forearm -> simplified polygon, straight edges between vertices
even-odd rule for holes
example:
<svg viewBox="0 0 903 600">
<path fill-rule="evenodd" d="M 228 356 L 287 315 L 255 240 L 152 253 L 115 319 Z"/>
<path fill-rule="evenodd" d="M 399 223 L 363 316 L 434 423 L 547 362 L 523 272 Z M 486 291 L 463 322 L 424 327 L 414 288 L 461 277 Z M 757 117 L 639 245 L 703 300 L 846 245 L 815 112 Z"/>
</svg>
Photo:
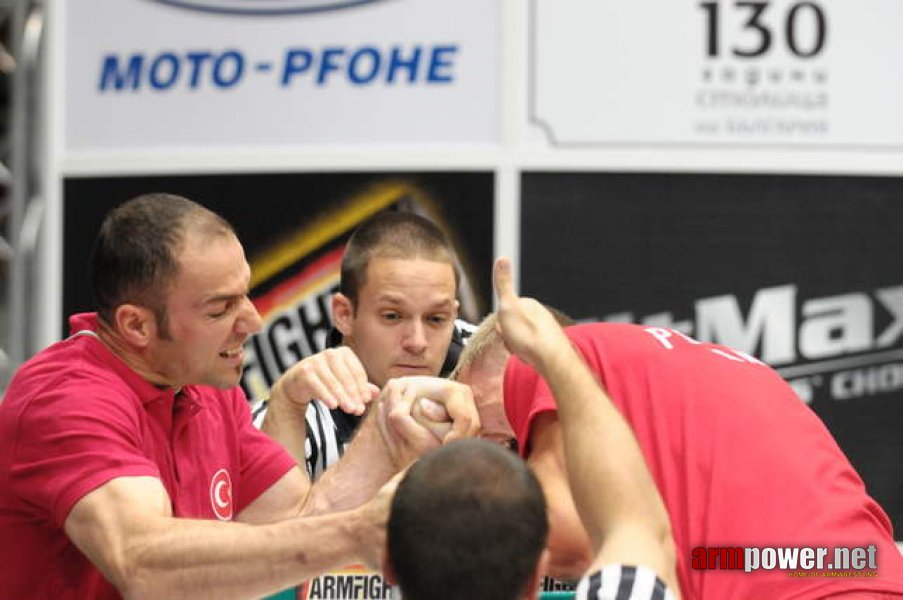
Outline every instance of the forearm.
<svg viewBox="0 0 903 600">
<path fill-rule="evenodd" d="M 557 402 L 570 483 L 576 504 L 596 548 L 615 525 L 639 523 L 664 539 L 670 535 L 670 524 L 656 487 L 631 429 L 580 355 L 568 342 L 545 354 L 538 368 L 548 383 Z"/>
<path fill-rule="evenodd" d="M 340 461 L 325 472 L 312 486 L 303 510 L 304 515 L 318 515 L 353 508 L 369 500 L 397 471 L 377 426 L 376 417 L 376 406 L 373 405 L 361 425 L 357 433 Z"/>
<path fill-rule="evenodd" d="M 251 526 L 238 523 L 161 518 L 143 533 L 130 538 L 130 545 L 122 551 L 122 569 L 111 578 L 126 598 L 240 598 L 259 597 L 300 583 L 318 574 L 359 560 L 368 531 L 359 510 L 319 517 L 298 518 L 267 526 Z"/>
<path fill-rule="evenodd" d="M 307 404 L 301 405 L 291 402 L 284 396 L 281 386 L 277 383 L 272 389 L 265 418 L 260 429 L 282 445 L 302 468 L 305 464 L 306 418 Z"/>
</svg>

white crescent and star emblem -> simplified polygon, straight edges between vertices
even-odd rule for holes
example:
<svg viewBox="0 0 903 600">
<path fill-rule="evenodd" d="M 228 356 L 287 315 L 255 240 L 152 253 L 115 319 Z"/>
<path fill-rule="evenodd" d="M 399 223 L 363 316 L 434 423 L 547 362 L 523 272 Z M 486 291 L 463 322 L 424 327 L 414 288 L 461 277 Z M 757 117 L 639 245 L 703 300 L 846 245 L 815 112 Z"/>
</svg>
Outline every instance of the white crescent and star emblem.
<svg viewBox="0 0 903 600">
<path fill-rule="evenodd" d="M 225 521 L 231 520 L 233 516 L 233 495 L 231 479 L 227 470 L 223 468 L 218 470 L 212 477 L 210 487 L 210 494 L 211 504 L 214 513 L 218 519 Z"/>
</svg>

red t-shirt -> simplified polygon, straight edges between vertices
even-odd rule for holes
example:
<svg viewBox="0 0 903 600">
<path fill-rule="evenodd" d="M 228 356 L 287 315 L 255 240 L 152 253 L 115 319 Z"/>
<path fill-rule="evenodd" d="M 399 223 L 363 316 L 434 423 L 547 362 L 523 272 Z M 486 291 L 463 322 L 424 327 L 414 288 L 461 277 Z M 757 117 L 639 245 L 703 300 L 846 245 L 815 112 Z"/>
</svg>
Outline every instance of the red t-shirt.
<svg viewBox="0 0 903 600">
<path fill-rule="evenodd" d="M 671 330 L 627 324 L 599 323 L 567 328 L 567 333 L 632 428 L 668 510 L 676 543 L 678 576 L 686 600 L 817 598 L 846 590 L 883 590 L 903 593 L 903 559 L 894 544 L 889 517 L 866 492 L 863 483 L 820 419 L 802 402 L 776 372 L 755 359 L 722 346 L 698 342 Z M 557 409 L 547 384 L 533 370 L 515 357 L 507 365 L 504 392 L 506 411 L 524 455 L 529 455 L 530 426 L 537 414 Z M 814 569 L 694 570 L 693 553 L 721 547 L 758 549 L 761 565 L 779 548 L 796 547 L 828 548 L 822 571 Z M 876 576 L 830 575 L 842 569 L 829 567 L 837 547 L 864 548 L 876 546 Z"/>
<path fill-rule="evenodd" d="M 220 390 L 205 386 L 187 386 L 178 394 L 155 387 L 135 373 L 92 334 L 97 322 L 93 315 L 75 315 L 69 325 L 80 333 L 49 347 L 21 367 L 12 380 L 0 409 L 0 596 L 12 598 L 118 598 L 118 593 L 66 536 L 62 527 L 72 506 L 86 494 L 114 478 L 126 476 L 152 476 L 160 479 L 168 492 L 175 517 L 230 520 L 296 465 L 283 448 L 253 427 L 247 402 L 240 388 Z"/>
</svg>

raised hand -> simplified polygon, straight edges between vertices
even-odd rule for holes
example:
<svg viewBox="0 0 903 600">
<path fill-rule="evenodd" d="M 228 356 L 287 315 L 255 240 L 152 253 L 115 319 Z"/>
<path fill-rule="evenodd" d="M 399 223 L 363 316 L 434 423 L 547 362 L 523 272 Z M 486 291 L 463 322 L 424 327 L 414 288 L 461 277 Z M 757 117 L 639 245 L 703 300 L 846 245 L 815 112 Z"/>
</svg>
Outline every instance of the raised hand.
<svg viewBox="0 0 903 600">
<path fill-rule="evenodd" d="M 495 261 L 493 272 L 493 282 L 498 301 L 498 328 L 507 349 L 535 368 L 539 368 L 543 360 L 554 357 L 557 352 L 570 346 L 570 343 L 552 314 L 540 303 L 534 299 L 518 296 L 514 288 L 511 261 L 504 256 Z"/>
</svg>

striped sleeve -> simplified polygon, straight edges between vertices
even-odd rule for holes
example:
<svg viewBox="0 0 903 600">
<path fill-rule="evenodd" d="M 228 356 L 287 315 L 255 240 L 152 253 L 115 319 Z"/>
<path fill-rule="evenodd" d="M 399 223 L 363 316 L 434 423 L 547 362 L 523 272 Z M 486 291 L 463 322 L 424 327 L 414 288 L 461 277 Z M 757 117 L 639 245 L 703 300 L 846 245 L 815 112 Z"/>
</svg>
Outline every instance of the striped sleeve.
<svg viewBox="0 0 903 600">
<path fill-rule="evenodd" d="M 578 584 L 575 596 L 577 600 L 675 600 L 674 594 L 658 576 L 649 568 L 642 566 L 630 566 L 618 564 L 612 564 L 584 576 Z"/>
<path fill-rule="evenodd" d="M 306 415 L 306 430 L 305 453 L 307 471 L 312 480 L 316 479 L 330 466 L 337 462 L 344 451 L 344 447 L 348 440 L 339 440 L 339 433 L 331 411 L 319 401 L 315 400 L 308 404 Z M 251 405 L 253 425 L 261 429 L 268 407 L 267 401 L 260 401 Z"/>
<path fill-rule="evenodd" d="M 252 417 L 252 421 L 254 426 L 259 429 L 261 428 L 267 412 L 268 404 L 267 400 L 255 400 L 257 401 L 252 401 L 250 406 Z"/>
</svg>

